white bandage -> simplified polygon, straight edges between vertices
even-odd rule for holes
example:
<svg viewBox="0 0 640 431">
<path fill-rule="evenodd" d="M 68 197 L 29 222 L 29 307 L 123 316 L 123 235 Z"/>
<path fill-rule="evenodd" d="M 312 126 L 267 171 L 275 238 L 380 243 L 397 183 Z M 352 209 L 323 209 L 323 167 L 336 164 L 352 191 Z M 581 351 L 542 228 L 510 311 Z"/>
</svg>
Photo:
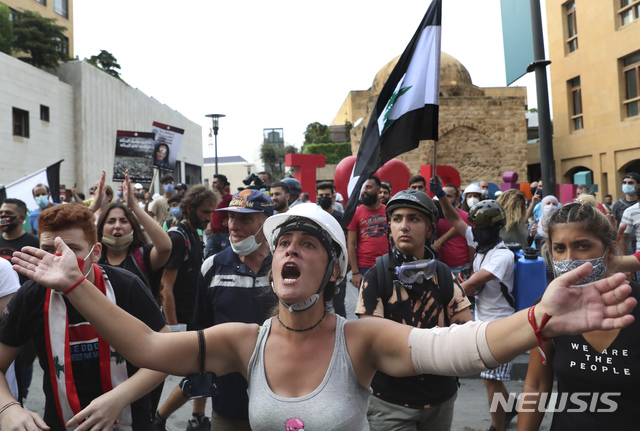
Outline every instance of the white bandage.
<svg viewBox="0 0 640 431">
<path fill-rule="evenodd" d="M 486 338 L 486 329 L 489 322 L 468 322 L 462 325 L 454 325 L 444 328 L 421 329 L 415 328 L 410 331 L 408 342 L 411 349 L 412 363 L 417 373 L 422 374 L 434 374 L 452 376 L 462 376 L 476 373 L 497 367 L 501 364 L 496 361 L 489 348 Z"/>
</svg>

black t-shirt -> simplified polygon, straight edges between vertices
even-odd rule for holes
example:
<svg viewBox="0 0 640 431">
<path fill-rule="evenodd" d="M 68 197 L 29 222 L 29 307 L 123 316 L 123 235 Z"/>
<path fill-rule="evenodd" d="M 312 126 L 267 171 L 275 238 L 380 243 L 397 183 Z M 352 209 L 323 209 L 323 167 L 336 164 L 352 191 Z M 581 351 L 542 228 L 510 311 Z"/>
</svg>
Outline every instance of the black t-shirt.
<svg viewBox="0 0 640 431">
<path fill-rule="evenodd" d="M 54 430 L 64 431 L 65 427 L 58 415 L 49 372 L 49 364 L 46 346 L 46 336 L 44 322 L 44 301 L 50 290 L 30 280 L 21 287 L 8 304 L 4 314 L 0 320 L 0 342 L 9 346 L 18 347 L 33 339 L 43 373 L 43 387 L 46 399 L 44 417 L 45 422 Z M 105 271 L 113 288 L 118 306 L 147 324 L 153 331 L 158 331 L 165 326 L 164 319 L 148 290 L 137 277 L 122 269 L 111 267 L 104 267 Z M 73 374 L 81 408 L 87 407 L 92 400 L 103 394 L 100 372 L 98 341 L 75 342 L 71 351 Z M 137 431 L 154 431 L 151 419 L 151 401 L 148 395 L 131 404 L 133 429 Z M 86 321 L 65 297 L 69 325 Z M 127 362 L 128 376 L 134 375 L 138 368 Z"/>
<path fill-rule="evenodd" d="M 172 249 L 170 257 L 164 268 L 178 269 L 176 280 L 173 288 L 175 303 L 176 316 L 179 323 L 190 324 L 193 316 L 197 291 L 197 284 L 201 266 L 203 262 L 203 245 L 197 233 L 192 231 L 182 223 L 175 225 L 182 233 L 170 230 L 168 233 L 172 243 Z"/>
<path fill-rule="evenodd" d="M 640 326 L 640 308 L 636 307 L 633 311 L 635 321 L 627 327 L 620 330 L 619 334 L 603 352 L 596 351 L 585 339 L 582 335 L 558 336 L 553 339 L 554 348 L 553 367 L 558 383 L 558 391 L 555 405 L 558 411 L 554 412 L 551 430 L 566 430 L 570 429 L 591 430 L 625 430 L 638 429 L 636 412 L 640 404 Z M 631 281 L 632 291 L 631 295 L 640 301 L 640 284 Z M 591 411 L 595 407 L 596 412 Z M 560 409 L 565 402 L 564 408 Z"/>
<path fill-rule="evenodd" d="M 29 246 L 39 248 L 39 242 L 38 237 L 30 233 L 25 232 L 24 234 L 17 238 L 12 240 L 6 240 L 0 234 L 0 257 L 4 258 L 10 261 L 14 251 L 20 251 L 22 247 Z M 22 285 L 30 279 L 23 275 L 19 274 L 20 284 Z"/>
<path fill-rule="evenodd" d="M 152 295 L 157 299 L 158 297 L 160 282 L 162 277 L 163 267 L 153 272 L 151 269 L 150 253 L 153 248 L 153 244 L 148 244 L 140 248 L 140 252 L 144 263 L 144 267 L 141 267 L 136 260 L 132 252 L 130 251 L 125 258 L 117 267 L 127 270 L 140 278 L 143 283 L 149 288 Z M 100 258 L 98 264 L 106 266 L 113 266 L 108 262 L 106 250 Z M 146 267 L 146 274 L 142 274 L 145 270 Z"/>
</svg>

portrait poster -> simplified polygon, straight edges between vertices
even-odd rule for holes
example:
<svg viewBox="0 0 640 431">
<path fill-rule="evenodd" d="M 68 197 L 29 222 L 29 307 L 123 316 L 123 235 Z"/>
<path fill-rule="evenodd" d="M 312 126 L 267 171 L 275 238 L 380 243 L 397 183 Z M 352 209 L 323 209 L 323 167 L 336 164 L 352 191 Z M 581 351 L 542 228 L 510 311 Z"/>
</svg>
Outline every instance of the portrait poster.
<svg viewBox="0 0 640 431">
<path fill-rule="evenodd" d="M 170 172 L 174 171 L 176 162 L 184 133 L 185 130 L 157 122 L 153 122 L 151 131 L 155 136 L 155 147 L 153 153 L 153 166 L 163 171 Z"/>
<path fill-rule="evenodd" d="M 129 176 L 132 182 L 149 183 L 153 177 L 153 167 L 152 162 L 155 145 L 155 137 L 154 133 L 146 132 L 124 131 L 117 131 L 113 176 L 112 180 L 115 182 L 123 182 L 125 178 L 125 171 L 129 170 Z"/>
</svg>

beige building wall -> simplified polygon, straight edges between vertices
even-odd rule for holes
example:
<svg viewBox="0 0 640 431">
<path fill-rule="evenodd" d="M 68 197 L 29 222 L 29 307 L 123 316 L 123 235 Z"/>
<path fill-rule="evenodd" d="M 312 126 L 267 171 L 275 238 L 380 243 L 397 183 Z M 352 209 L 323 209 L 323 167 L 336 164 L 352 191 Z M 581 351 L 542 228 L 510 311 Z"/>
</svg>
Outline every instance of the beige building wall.
<svg viewBox="0 0 640 431">
<path fill-rule="evenodd" d="M 442 52 L 438 154 L 437 161 L 439 165 L 451 165 L 460 172 L 462 186 L 483 179 L 498 184 L 502 183 L 502 174 L 506 171 L 516 171 L 521 181 L 527 182 L 527 162 L 526 87 L 482 88 L 474 86 L 466 68 L 452 56 Z M 366 107 L 366 117 L 351 131 L 352 154 L 357 154 L 364 129 L 369 121 L 369 115 L 384 84 L 398 61 L 399 57 L 386 64 L 377 74 L 365 100 L 360 103 Z M 420 165 L 433 164 L 433 141 L 421 141 L 419 148 L 398 156 L 409 168 L 411 174 L 420 174 Z M 345 102 L 333 122 L 341 121 L 346 112 Z M 351 100 L 364 97 L 364 92 L 350 92 Z M 348 120 L 354 123 L 359 119 L 354 115 Z"/>
<path fill-rule="evenodd" d="M 576 10 L 578 49 L 570 53 L 567 44 L 567 18 L 564 0 L 546 0 L 551 84 L 554 122 L 554 150 L 557 183 L 573 183 L 573 174 L 585 168 L 593 170 L 593 182 L 599 185 L 598 199 L 609 193 L 616 199 L 624 196 L 621 190 L 621 181 L 631 164 L 640 165 L 640 116 L 627 118 L 624 106 L 624 80 L 622 74 L 622 58 L 640 50 L 640 19 L 622 26 L 618 12 L 621 2 L 609 0 L 575 0 Z M 574 130 L 571 118 L 573 112 L 569 80 L 580 77 L 584 125 L 582 130 Z"/>
<path fill-rule="evenodd" d="M 43 17 L 56 19 L 59 25 L 66 27 L 65 35 L 68 39 L 69 43 L 69 57 L 74 59 L 74 43 L 73 20 L 73 0 L 68 0 L 68 17 L 65 17 L 54 11 L 54 6 L 55 0 L 49 0 L 43 1 L 44 4 L 36 0 L 1 0 L 0 3 L 5 4 L 11 8 L 18 11 L 22 9 L 36 12 L 43 16 Z"/>
<path fill-rule="evenodd" d="M 255 164 L 246 162 L 244 163 L 218 163 L 218 173 L 226 176 L 228 181 L 230 184 L 230 193 L 234 194 L 238 191 L 238 187 L 246 187 L 241 180 L 245 179 L 250 172 L 256 172 Z M 204 184 L 211 186 L 215 172 L 215 164 L 205 164 L 203 167 L 203 180 Z"/>
</svg>

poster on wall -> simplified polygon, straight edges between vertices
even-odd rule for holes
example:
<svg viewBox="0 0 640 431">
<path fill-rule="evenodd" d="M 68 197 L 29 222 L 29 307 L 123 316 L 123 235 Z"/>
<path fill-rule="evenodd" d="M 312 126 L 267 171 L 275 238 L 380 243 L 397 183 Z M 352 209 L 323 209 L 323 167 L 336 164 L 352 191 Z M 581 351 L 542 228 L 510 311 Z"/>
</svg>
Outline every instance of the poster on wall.
<svg viewBox="0 0 640 431">
<path fill-rule="evenodd" d="M 157 122 L 153 122 L 151 131 L 155 136 L 155 145 L 153 153 L 153 166 L 163 171 L 170 172 L 174 171 L 176 162 L 184 133 L 183 129 L 167 125 Z"/>
<path fill-rule="evenodd" d="M 125 171 L 129 170 L 130 179 L 134 182 L 147 183 L 151 182 L 153 175 L 153 168 L 152 161 L 156 143 L 154 133 L 146 132 L 124 131 L 117 131 L 113 176 L 112 180 L 115 182 L 123 182 L 125 178 Z"/>
</svg>

